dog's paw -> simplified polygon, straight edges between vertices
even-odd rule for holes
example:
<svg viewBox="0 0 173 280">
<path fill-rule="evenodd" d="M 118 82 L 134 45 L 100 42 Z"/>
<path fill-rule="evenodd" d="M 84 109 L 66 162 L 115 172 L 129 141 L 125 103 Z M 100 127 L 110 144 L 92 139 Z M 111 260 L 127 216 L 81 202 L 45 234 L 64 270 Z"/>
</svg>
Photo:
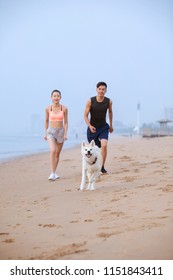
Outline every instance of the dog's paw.
<svg viewBox="0 0 173 280">
<path fill-rule="evenodd" d="M 81 191 L 84 190 L 85 186 L 81 185 L 80 188 Z"/>
</svg>

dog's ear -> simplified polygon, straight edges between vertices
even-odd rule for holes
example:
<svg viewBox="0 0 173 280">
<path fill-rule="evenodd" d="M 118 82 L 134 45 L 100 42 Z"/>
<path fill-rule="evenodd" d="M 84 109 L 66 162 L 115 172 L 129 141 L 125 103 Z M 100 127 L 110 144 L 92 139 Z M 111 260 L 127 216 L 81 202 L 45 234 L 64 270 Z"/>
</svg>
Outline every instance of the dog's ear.
<svg viewBox="0 0 173 280">
<path fill-rule="evenodd" d="M 92 147 L 95 145 L 95 141 L 93 140 L 92 139 L 91 143 L 90 143 Z"/>
<path fill-rule="evenodd" d="M 82 141 L 81 146 L 81 147 L 85 147 L 85 141 Z"/>
</svg>

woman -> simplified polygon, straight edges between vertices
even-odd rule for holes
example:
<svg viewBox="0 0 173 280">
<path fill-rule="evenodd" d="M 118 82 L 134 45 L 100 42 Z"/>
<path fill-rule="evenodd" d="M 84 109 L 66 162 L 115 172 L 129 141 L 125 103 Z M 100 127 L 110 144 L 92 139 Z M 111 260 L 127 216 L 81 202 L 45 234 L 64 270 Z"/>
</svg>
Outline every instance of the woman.
<svg viewBox="0 0 173 280">
<path fill-rule="evenodd" d="M 63 145 L 64 141 L 67 140 L 68 118 L 68 109 L 64 106 L 60 104 L 61 96 L 61 92 L 58 90 L 53 90 L 51 94 L 52 104 L 46 108 L 45 127 L 45 134 L 44 139 L 48 141 L 50 149 L 50 163 L 51 173 L 48 179 L 49 180 L 55 180 L 59 178 L 60 177 L 56 174 L 56 170 L 59 162 L 60 155 Z"/>
</svg>

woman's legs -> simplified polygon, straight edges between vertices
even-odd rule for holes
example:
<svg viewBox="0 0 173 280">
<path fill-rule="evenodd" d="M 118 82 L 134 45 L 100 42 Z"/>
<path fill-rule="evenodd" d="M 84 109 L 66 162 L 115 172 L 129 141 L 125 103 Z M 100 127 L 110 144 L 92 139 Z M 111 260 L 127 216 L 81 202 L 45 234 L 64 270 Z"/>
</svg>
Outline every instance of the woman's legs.
<svg viewBox="0 0 173 280">
<path fill-rule="evenodd" d="M 63 145 L 63 143 L 57 143 L 55 139 L 51 138 L 48 138 L 48 141 L 50 149 L 50 164 L 51 172 L 54 173 L 55 173 L 57 166 L 59 162 L 60 153 L 62 149 Z"/>
<path fill-rule="evenodd" d="M 57 167 L 58 166 L 60 155 L 63 145 L 63 143 L 56 143 L 56 147 L 55 158 L 55 172 Z"/>
</svg>

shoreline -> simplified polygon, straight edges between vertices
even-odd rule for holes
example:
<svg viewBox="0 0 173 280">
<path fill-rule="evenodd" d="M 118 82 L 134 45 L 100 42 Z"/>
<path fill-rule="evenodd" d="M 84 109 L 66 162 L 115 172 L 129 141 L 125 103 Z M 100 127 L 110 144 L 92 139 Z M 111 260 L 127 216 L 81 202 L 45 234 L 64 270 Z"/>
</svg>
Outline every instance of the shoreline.
<svg viewBox="0 0 173 280">
<path fill-rule="evenodd" d="M 23 152 L 23 153 L 20 151 L 17 152 L 16 155 L 4 157 L 5 158 L 0 158 L 0 165 L 7 162 L 15 161 L 21 158 L 26 158 L 31 156 L 38 155 L 38 156 L 42 154 L 49 153 L 49 147 L 47 142 L 47 148 L 42 149 L 42 152 L 41 150 L 37 150 L 29 152 Z M 67 142 L 65 142 L 63 149 L 63 151 L 67 149 L 67 150 L 72 149 L 81 145 L 81 143 L 83 140 L 87 142 L 87 140 L 86 139 L 82 139 L 74 140 L 74 139 L 71 141 L 67 140 Z M 129 134 L 130 135 L 116 135 L 114 132 L 113 136 L 111 133 L 110 139 L 112 139 L 108 141 L 111 141 L 115 139 L 128 138 L 142 138 L 142 136 L 133 135 L 133 136 Z"/>
<path fill-rule="evenodd" d="M 5 163 L 18 160 L 18 159 L 25 158 L 33 156 L 38 155 L 38 156 L 44 154 L 49 153 L 49 148 L 48 146 L 47 150 L 45 149 L 41 151 L 36 151 L 25 153 L 19 155 L 19 152 L 17 155 L 13 156 L 9 156 L 6 158 L 4 158 L 0 159 L 0 165 L 4 163 Z M 66 150 L 75 148 L 75 147 L 81 145 L 78 143 L 70 143 L 70 145 L 62 148 L 64 149 L 62 150 Z"/>
<path fill-rule="evenodd" d="M 26 136 L 19 136 L 21 135 L 15 136 L 11 136 L 11 137 L 7 135 L 8 136 L 0 136 L 0 141 L 1 145 L 0 150 L 0 164 L 14 159 L 14 160 L 18 158 L 25 157 L 32 155 L 39 154 L 47 152 L 49 152 L 49 146 L 48 142 L 43 139 L 42 136 L 35 137 L 30 135 Z M 66 141 L 65 141 L 63 149 L 67 149 L 72 148 L 79 144 L 80 143 L 80 139 L 75 139 L 71 137 Z"/>
<path fill-rule="evenodd" d="M 109 173 L 101 176 L 101 181 L 96 183 L 96 191 L 79 191 L 81 176 L 82 162 L 80 146 L 62 150 L 58 171 L 60 178 L 54 182 L 47 181 L 49 173 L 49 152 L 32 155 L 0 164 L 1 187 L 0 214 L 1 227 L 0 234 L 0 260 L 15 260 L 33 259 L 44 260 L 56 259 L 69 260 L 102 260 L 116 259 L 123 260 L 145 259 L 156 260 L 162 260 L 173 259 L 173 243 L 172 239 L 173 233 L 173 176 L 172 172 L 173 160 L 172 152 L 173 142 L 171 137 L 146 139 L 133 137 L 115 137 L 109 140 L 107 162 L 106 167 Z"/>
</svg>

